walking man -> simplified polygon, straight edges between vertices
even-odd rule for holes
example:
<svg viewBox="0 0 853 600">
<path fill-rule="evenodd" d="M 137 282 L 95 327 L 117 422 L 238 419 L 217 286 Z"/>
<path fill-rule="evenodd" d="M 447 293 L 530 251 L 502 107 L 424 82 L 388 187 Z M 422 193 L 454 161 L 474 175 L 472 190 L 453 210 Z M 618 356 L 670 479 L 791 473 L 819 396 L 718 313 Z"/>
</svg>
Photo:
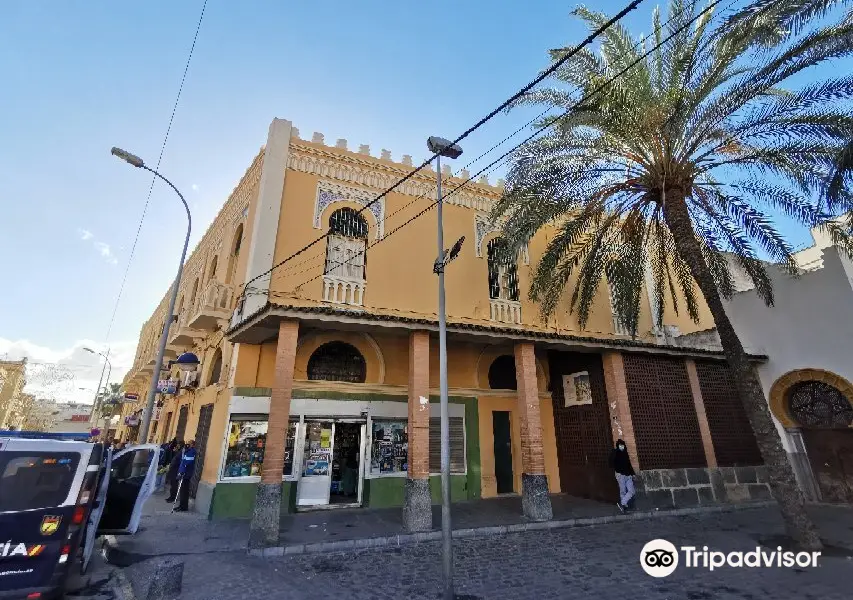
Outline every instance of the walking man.
<svg viewBox="0 0 853 600">
<path fill-rule="evenodd" d="M 175 510 L 183 512 L 188 511 L 188 506 L 190 491 L 190 486 L 195 468 L 196 455 L 195 440 L 190 440 L 187 444 L 180 463 L 178 474 L 181 480 L 179 496 L 179 507 Z"/>
<path fill-rule="evenodd" d="M 622 513 L 631 508 L 635 493 L 633 477 L 635 473 L 628 454 L 626 444 L 623 439 L 618 439 L 615 447 L 611 452 L 609 460 L 611 468 L 615 470 L 615 475 L 619 488 L 619 502 L 617 502 L 617 506 Z"/>
</svg>

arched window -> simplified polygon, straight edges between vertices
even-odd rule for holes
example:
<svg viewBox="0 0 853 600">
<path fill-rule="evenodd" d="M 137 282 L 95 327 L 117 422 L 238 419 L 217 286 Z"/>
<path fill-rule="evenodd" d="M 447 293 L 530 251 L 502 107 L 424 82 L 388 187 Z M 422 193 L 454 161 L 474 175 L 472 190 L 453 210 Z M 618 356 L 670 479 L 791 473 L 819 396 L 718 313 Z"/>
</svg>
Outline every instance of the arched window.
<svg viewBox="0 0 853 600">
<path fill-rule="evenodd" d="M 215 255 L 212 260 L 210 268 L 209 267 L 208 282 L 214 279 L 216 275 L 217 268 L 218 262 L 218 256 Z"/>
<path fill-rule="evenodd" d="M 199 281 L 197 277 L 193 284 L 192 290 L 189 303 L 192 306 L 195 302 L 198 290 L 199 285 Z"/>
<path fill-rule="evenodd" d="M 222 365 L 222 354 L 221 349 L 217 349 L 214 355 L 213 360 L 213 365 L 210 371 L 208 379 L 208 385 L 219 383 L 221 375 Z"/>
<path fill-rule="evenodd" d="M 325 274 L 334 277 L 359 281 L 365 279 L 365 255 L 368 226 L 365 218 L 352 208 L 345 207 L 333 212 L 329 219 L 329 235 L 327 239 L 327 246 Z"/>
<path fill-rule="evenodd" d="M 226 275 L 226 283 L 232 283 L 236 269 L 241 247 L 243 235 L 243 224 L 241 223 L 237 228 L 234 235 L 231 252 L 229 257 L 228 266 L 228 271 Z"/>
<path fill-rule="evenodd" d="M 788 403 L 791 416 L 803 427 L 820 428 L 848 428 L 853 422 L 853 407 L 848 399 L 836 388 L 824 382 L 812 380 L 797 383 L 791 387 L 788 393 Z"/>
<path fill-rule="evenodd" d="M 519 301 L 519 292 L 516 259 L 510 252 L 508 245 L 503 238 L 498 237 L 490 240 L 487 247 L 489 286 L 489 294 L 491 299 Z"/>
<path fill-rule="evenodd" d="M 365 359 L 355 347 L 343 342 L 329 342 L 316 349 L 309 359 L 307 369 L 308 380 L 341 381 L 355 383 L 364 383 L 366 378 L 366 366 Z"/>
<path fill-rule="evenodd" d="M 516 370 L 514 357 L 510 355 L 501 355 L 494 360 L 490 366 L 488 374 L 489 386 L 490 389 L 506 389 L 517 390 L 517 385 Z"/>
</svg>

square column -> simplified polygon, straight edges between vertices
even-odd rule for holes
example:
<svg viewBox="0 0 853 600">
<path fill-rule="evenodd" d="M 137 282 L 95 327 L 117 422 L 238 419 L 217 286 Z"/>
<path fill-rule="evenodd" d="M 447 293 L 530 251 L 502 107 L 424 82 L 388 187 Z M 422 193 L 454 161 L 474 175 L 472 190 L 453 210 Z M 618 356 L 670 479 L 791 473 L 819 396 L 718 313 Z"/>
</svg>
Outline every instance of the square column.
<svg viewBox="0 0 853 600">
<path fill-rule="evenodd" d="M 698 421 L 700 433 L 708 468 L 717 468 L 717 461 L 704 402 L 702 394 L 695 362 L 693 359 L 686 359 L 685 364 Z"/>
<path fill-rule="evenodd" d="M 619 438 L 625 441 L 631 462 L 636 471 L 640 470 L 634 430 L 631 415 L 624 366 L 623 355 L 616 351 L 609 351 L 602 354 L 602 359 L 608 408 L 611 420 L 612 437 L 614 445 Z"/>
<path fill-rule="evenodd" d="M 298 336 L 299 322 L 294 320 L 280 321 L 273 383 L 268 421 L 268 428 L 261 481 L 258 486 L 251 524 L 249 544 L 249 548 L 260 548 L 278 545 L 283 472 L 285 453 L 285 440 L 288 426 L 293 384 L 294 367 Z"/>
<path fill-rule="evenodd" d="M 409 531 L 428 531 L 432 529 L 432 520 L 431 497 L 429 483 L 429 419 L 430 415 L 429 396 L 429 331 L 413 331 L 409 338 L 408 420 L 408 476 L 406 482 L 403 515 L 404 527 Z"/>
<path fill-rule="evenodd" d="M 536 521 L 544 521 L 552 519 L 553 515 L 546 474 L 542 438 L 542 432 L 534 344 L 527 342 L 515 344 L 514 352 L 516 371 L 518 405 L 521 428 L 522 474 L 522 504 L 524 516 Z"/>
</svg>

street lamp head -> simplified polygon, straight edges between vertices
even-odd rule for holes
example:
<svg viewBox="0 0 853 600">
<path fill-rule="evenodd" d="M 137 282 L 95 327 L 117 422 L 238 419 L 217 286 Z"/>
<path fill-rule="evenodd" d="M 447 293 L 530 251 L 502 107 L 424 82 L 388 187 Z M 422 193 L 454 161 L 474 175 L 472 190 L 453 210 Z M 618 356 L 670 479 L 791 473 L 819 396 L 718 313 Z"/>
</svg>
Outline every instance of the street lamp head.
<svg viewBox="0 0 853 600">
<path fill-rule="evenodd" d="M 457 144 L 455 144 L 448 140 L 437 136 L 430 136 L 427 141 L 428 148 L 432 153 L 452 159 L 458 158 L 463 152 L 461 147 Z"/>
<path fill-rule="evenodd" d="M 88 347 L 84 347 L 82 348 L 85 352 L 86 351 L 90 353 L 95 354 L 97 353 L 92 349 Z"/>
<path fill-rule="evenodd" d="M 140 168 L 144 166 L 144 161 L 140 158 L 124 150 L 114 146 L 111 150 L 111 154 L 130 164 L 135 167 Z"/>
<path fill-rule="evenodd" d="M 170 361 L 170 365 L 176 365 L 183 371 L 195 371 L 200 363 L 200 361 L 195 353 L 189 352 L 184 352 L 174 361 Z"/>
</svg>

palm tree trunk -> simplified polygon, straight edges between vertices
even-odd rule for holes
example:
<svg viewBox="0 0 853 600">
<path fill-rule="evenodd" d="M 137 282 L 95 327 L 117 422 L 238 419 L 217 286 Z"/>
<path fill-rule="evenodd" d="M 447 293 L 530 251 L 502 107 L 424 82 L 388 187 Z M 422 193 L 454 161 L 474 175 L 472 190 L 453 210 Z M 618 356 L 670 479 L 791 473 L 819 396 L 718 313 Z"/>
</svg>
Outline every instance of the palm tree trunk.
<svg viewBox="0 0 853 600">
<path fill-rule="evenodd" d="M 663 209 L 664 219 L 674 238 L 679 256 L 686 262 L 704 297 L 712 315 L 719 334 L 723 350 L 767 469 L 772 492 L 779 505 L 788 534 L 803 548 L 812 551 L 822 549 L 822 544 L 815 527 L 805 510 L 804 497 L 796 482 L 792 468 L 770 414 L 768 405 L 757 375 L 724 309 L 720 295 L 703 255 L 690 218 L 683 192 L 675 189 L 667 191 Z"/>
</svg>

